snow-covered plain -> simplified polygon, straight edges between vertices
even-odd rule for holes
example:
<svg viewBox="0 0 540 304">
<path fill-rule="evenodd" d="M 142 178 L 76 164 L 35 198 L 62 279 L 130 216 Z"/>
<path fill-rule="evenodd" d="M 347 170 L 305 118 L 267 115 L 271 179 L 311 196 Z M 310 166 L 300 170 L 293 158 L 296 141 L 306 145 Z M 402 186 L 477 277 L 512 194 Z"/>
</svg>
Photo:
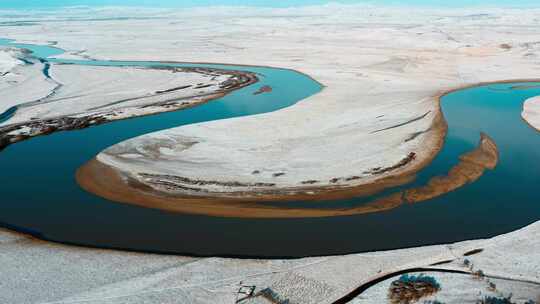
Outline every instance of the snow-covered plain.
<svg viewBox="0 0 540 304">
<path fill-rule="evenodd" d="M 323 92 L 285 110 L 258 116 L 184 127 L 164 132 L 178 137 L 193 136 L 201 139 L 201 168 L 218 158 L 224 164 L 218 167 L 235 180 L 248 177 L 242 163 L 238 163 L 239 147 L 250 148 L 253 154 L 250 159 L 273 168 L 276 159 L 281 158 L 280 169 L 291 170 L 283 177 L 300 176 L 305 167 L 312 164 L 295 162 L 294 155 L 315 155 L 320 175 L 339 173 L 341 158 L 356 161 L 347 165 L 360 170 L 364 166 L 392 164 L 411 151 L 430 151 L 430 132 L 418 136 L 414 142 L 402 143 L 412 133 L 424 130 L 431 125 L 433 113 L 415 122 L 374 135 L 369 132 L 407 121 L 437 108 L 436 97 L 442 91 L 474 83 L 512 79 L 538 78 L 540 66 L 539 10 L 529 9 L 420 10 L 373 7 L 324 6 L 289 10 L 241 9 L 210 9 L 185 12 L 156 11 L 137 11 L 135 16 L 152 14 L 164 18 L 91 21 L 60 21 L 71 13 L 81 19 L 89 13 L 77 10 L 54 14 L 37 13 L 35 25 L 0 27 L 0 35 L 36 43 L 58 40 L 59 46 L 72 52 L 65 57 L 78 58 L 84 56 L 105 59 L 204 61 L 269 65 L 295 68 L 311 75 L 326 86 Z M 332 303 L 358 286 L 392 272 L 450 260 L 455 263 L 436 266 L 454 268 L 464 260 L 463 254 L 478 249 L 485 250 L 467 258 L 487 275 L 536 284 L 540 283 L 538 262 L 540 226 L 536 223 L 524 229 L 489 240 L 354 255 L 286 260 L 246 260 L 165 256 L 81 248 L 48 243 L 8 231 L 0 231 L 0 273 L 4 279 L 0 285 L 0 302 L 13 303 L 235 303 L 240 285 L 255 286 L 256 292 L 269 287 L 280 299 L 289 299 L 294 303 Z M 134 165 L 116 158 L 120 170 L 136 172 Z M 319 162 L 328 157 L 339 158 L 335 166 Z M 154 166 L 150 160 L 144 170 L 160 171 L 159 161 Z M 221 152 L 213 156 L 203 148 L 221 147 Z M 258 297 L 244 303 L 269 303 L 264 298 Z M 113 12 L 105 10 L 102 15 L 126 14 L 125 10 Z M 455 281 L 449 286 L 458 288 L 468 281 Z M 191 168 L 190 175 L 205 175 Z M 268 154 L 268 162 L 259 156 Z M 39 21 L 53 18 L 55 22 Z M 189 159 L 186 154 L 176 158 Z"/>
<path fill-rule="evenodd" d="M 353 187 L 415 169 L 429 159 L 440 144 L 440 133 L 430 128 L 438 113 L 438 96 L 445 91 L 483 82 L 517 79 L 537 79 L 540 71 L 539 9 L 428 9 L 327 5 L 291 9 L 219 8 L 160 12 L 162 19 L 93 22 L 90 26 L 85 22 L 42 23 L 40 39 L 58 41 L 60 47 L 71 51 L 66 57 L 87 56 L 100 59 L 165 60 L 261 65 L 291 68 L 308 74 L 325 86 L 322 92 L 288 108 L 273 113 L 186 126 L 143 136 L 120 144 L 100 154 L 97 159 L 129 177 L 145 182 L 140 174 L 169 175 L 203 181 L 275 184 L 271 189 L 306 189 L 306 181 L 315 181 L 309 187 Z M 197 187 L 206 195 L 246 195 L 246 189 L 208 185 Z M 26 41 L 36 42 L 36 27 L 26 26 L 15 29 L 9 36 Z M 390 168 L 406 158 L 411 152 L 416 154 L 415 160 L 402 167 L 383 174 L 371 174 L 374 168 Z M 157 155 L 144 147 L 162 141 L 167 141 L 167 153 Z M 185 149 L 184 142 L 198 142 Z"/>
<path fill-rule="evenodd" d="M 214 76 L 195 72 L 177 72 L 173 70 L 129 67 L 109 67 L 56 64 L 50 68 L 50 75 L 53 81 L 58 84 L 58 88 L 48 97 L 35 104 L 26 106 L 16 113 L 16 115 L 4 124 L 13 124 L 25 122 L 36 118 L 43 119 L 96 111 L 109 111 L 121 108 L 133 108 L 165 101 L 185 99 L 189 102 L 191 97 L 198 96 L 208 96 L 220 90 L 219 85 L 228 79 L 231 75 L 218 75 Z M 184 88 L 166 93 L 158 93 L 175 88 Z"/>
<path fill-rule="evenodd" d="M 416 168 L 431 158 L 440 144 L 441 133 L 430 128 L 438 113 L 438 96 L 445 91 L 477 83 L 515 79 L 536 79 L 540 70 L 539 9 L 429 9 L 335 5 L 280 9 L 250 8 L 217 8 L 174 11 L 148 10 L 145 18 L 115 20 L 111 18 L 101 21 L 67 21 L 43 22 L 51 16 L 36 16 L 36 25 L 0 28 L 0 34 L 21 42 L 42 43 L 53 41 L 68 52 L 62 57 L 131 60 L 161 60 L 262 65 L 291 68 L 308 74 L 325 86 L 322 92 L 286 109 L 266 114 L 187 126 L 146 135 L 118 145 L 100 154 L 98 160 L 144 183 L 141 173 L 178 176 L 203 181 L 276 184 L 269 190 L 306 188 L 306 181 L 316 181 L 310 187 L 348 187 L 366 184 L 391 175 L 398 175 Z M 245 197 L 247 189 L 200 185 L 203 195 L 238 192 Z M 415 160 L 402 167 L 383 174 L 371 174 L 374 168 L 393 167 L 412 153 L 417 154 Z M 146 152 L 145 145 L 152 145 L 166 138 L 168 152 L 160 155 Z M 129 14 L 125 10 L 96 10 L 107 17 Z M 77 19 L 84 14 L 74 8 L 70 13 Z M 133 15 L 140 17 L 146 13 L 142 10 L 134 10 Z M 185 150 L 185 141 L 198 143 Z"/>
<path fill-rule="evenodd" d="M 19 59 L 26 57 L 22 51 L 4 47 L 0 49 L 0 91 L 2 95 L 0 102 L 0 113 L 1 113 L 14 106 L 37 100 L 46 96 L 55 88 L 56 84 L 45 77 L 42 71 L 44 66 L 41 62 L 36 62 L 32 65 L 26 64 Z"/>
<path fill-rule="evenodd" d="M 260 304 L 285 303 L 330 304 L 368 282 L 399 271 L 421 267 L 444 269 L 455 269 L 471 273 L 482 269 L 486 277 L 480 282 L 475 282 L 470 275 L 455 276 L 446 280 L 438 277 L 443 287 L 438 299 L 446 303 L 471 303 L 485 295 L 498 294 L 489 290 L 487 280 L 495 281 L 500 292 L 505 296 L 514 291 L 516 303 L 523 304 L 525 299 L 537 300 L 540 283 L 540 223 L 536 223 L 517 231 L 490 239 L 471 241 L 453 244 L 347 255 L 286 260 L 271 260 L 185 257 L 82 248 L 45 242 L 20 234 L 0 229 L 0 273 L 5 280 L 0 285 L 0 303 L 50 303 L 131 304 L 154 303 L 183 304 L 230 304 L 247 296 L 238 291 L 248 292 L 253 287 L 255 297 L 238 303 L 256 303 Z M 353 303 L 386 303 L 386 283 L 381 282 L 357 297 Z M 271 291 L 272 296 L 270 301 L 263 296 L 262 290 Z M 470 260 L 471 268 L 464 266 L 464 259 Z M 468 257 L 463 254 L 484 250 Z M 430 266 L 445 261 L 453 261 L 446 264 Z"/>
</svg>

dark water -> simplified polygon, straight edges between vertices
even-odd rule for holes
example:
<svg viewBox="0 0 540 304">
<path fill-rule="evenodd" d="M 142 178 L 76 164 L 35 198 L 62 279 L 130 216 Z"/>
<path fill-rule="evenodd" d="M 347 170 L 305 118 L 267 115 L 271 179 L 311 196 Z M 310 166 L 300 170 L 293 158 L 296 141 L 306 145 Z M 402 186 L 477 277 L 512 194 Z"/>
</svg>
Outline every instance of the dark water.
<svg viewBox="0 0 540 304">
<path fill-rule="evenodd" d="M 292 71 L 279 69 L 214 65 L 223 68 L 254 71 L 260 74 L 261 82 L 235 92 L 221 99 L 187 110 L 114 122 L 82 130 L 56 133 L 15 144 L 0 153 L 0 222 L 4 226 L 33 233 L 45 239 L 83 245 L 146 251 L 201 255 L 287 257 L 336 254 L 406 247 L 488 237 L 518 229 L 540 219 L 540 201 L 536 192 L 540 176 L 540 136 L 520 119 L 522 103 L 526 98 L 540 94 L 540 87 L 524 90 L 510 90 L 511 84 L 500 84 L 464 90 L 443 97 L 442 108 L 449 125 L 449 133 L 443 149 L 431 165 L 422 171 L 414 182 L 404 187 L 424 184 L 432 176 L 446 173 L 450 167 L 458 162 L 458 155 L 472 149 L 477 145 L 481 131 L 490 135 L 499 146 L 501 159 L 497 169 L 488 172 L 476 182 L 433 200 L 414 205 L 407 205 L 382 213 L 342 217 L 307 219 L 233 219 L 171 213 L 114 203 L 87 193 L 79 188 L 74 177 L 76 169 L 108 146 L 141 134 L 187 124 L 272 111 L 288 106 L 319 91 L 321 86 L 304 75 Z M 156 65 L 151 62 L 111 62 L 51 60 L 55 61 L 99 65 Z M 21 47 L 32 48 L 36 56 L 46 57 L 60 54 L 61 50 L 26 45 Z M 325 202 L 328 207 L 345 207 L 363 204 L 362 198 Z M 273 86 L 273 92 L 252 96 L 253 92 L 263 85 Z M 309 202 L 291 202 L 291 204 L 308 206 Z"/>
</svg>

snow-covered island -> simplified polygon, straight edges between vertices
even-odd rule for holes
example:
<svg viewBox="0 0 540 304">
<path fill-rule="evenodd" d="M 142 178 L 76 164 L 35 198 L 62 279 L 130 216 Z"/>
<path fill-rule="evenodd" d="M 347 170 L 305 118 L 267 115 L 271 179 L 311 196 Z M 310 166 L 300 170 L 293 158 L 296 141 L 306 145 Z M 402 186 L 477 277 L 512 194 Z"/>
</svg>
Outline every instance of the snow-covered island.
<svg viewBox="0 0 540 304">
<path fill-rule="evenodd" d="M 484 83 L 540 78 L 540 9 L 496 8 L 438 9 L 371 6 L 323 5 L 285 9 L 219 7 L 182 10 L 72 8 L 51 14 L 39 12 L 0 16 L 0 37 L 8 37 L 24 43 L 55 44 L 66 51 L 60 58 L 189 62 L 214 62 L 288 68 L 307 74 L 324 86 L 321 92 L 284 109 L 264 114 L 195 124 L 149 134 L 119 143 L 103 151 L 85 167 L 87 183 L 113 176 L 135 198 L 149 192 L 161 198 L 190 196 L 201 207 L 207 201 L 231 198 L 277 199 L 323 195 L 335 191 L 355 192 L 361 186 L 404 182 L 433 158 L 441 146 L 446 130 L 438 99 L 447 92 Z M 0 274 L 4 279 L 0 285 L 0 302 L 10 303 L 287 303 L 385 303 L 389 287 L 404 273 L 430 275 L 439 281 L 441 290 L 421 300 L 449 303 L 474 303 L 488 296 L 502 298 L 513 294 L 512 303 L 525 304 L 540 303 L 540 222 L 536 222 L 522 229 L 489 239 L 348 255 L 273 260 L 187 257 L 84 248 L 47 242 L 0 228 Z M 190 107 L 256 81 L 255 74 L 209 70 L 76 66 L 34 61 L 23 51 L 4 47 L 0 51 L 0 90 L 5 97 L 0 101 L 0 113 L 18 107 L 0 126 L 4 146 L 37 135 L 119 119 Z M 420 200 L 460 186 L 498 165 L 497 146 L 486 136 L 482 136 L 476 150 L 463 154 L 448 176 L 436 179 L 445 187 L 428 187 L 405 193 Z M 538 98 L 525 102 L 523 118 L 538 128 Z M 118 184 L 110 183 L 111 190 L 119 190 Z M 167 188 L 159 187 L 162 181 L 169 183 Z"/>
<path fill-rule="evenodd" d="M 191 125 L 149 134 L 115 145 L 97 156 L 96 161 L 118 173 L 123 180 L 132 180 L 165 194 L 226 198 L 256 197 L 260 199 L 308 198 L 334 191 L 348 190 L 414 173 L 430 161 L 441 145 L 445 129 L 440 123 L 438 98 L 445 92 L 481 83 L 538 78 L 539 50 L 537 9 L 482 9 L 482 15 L 473 9 L 450 10 L 331 5 L 288 9 L 248 9 L 196 10 L 171 14 L 169 23 L 161 21 L 130 22 L 140 36 L 153 38 L 118 41 L 113 38 L 129 30 L 124 25 L 113 28 L 98 39 L 89 38 L 85 53 L 93 58 L 207 61 L 292 68 L 309 75 L 325 86 L 321 92 L 283 110 L 254 116 Z M 93 32 L 106 26 L 107 22 L 71 35 L 51 24 L 42 39 L 54 40 L 76 57 L 77 39 L 94 36 Z M 32 36 L 32 30 L 21 28 L 12 36 L 27 39 Z M 224 25 L 209 32 L 204 30 L 213 21 Z M 159 155 L 153 147 L 165 142 Z M 307 48 L 306 41 L 318 41 Z M 153 50 L 160 45 L 159 57 Z M 176 36 L 165 34 L 175 29 Z M 133 46 L 138 52 L 126 52 Z M 182 48 L 174 48 L 181 41 Z"/>
</svg>

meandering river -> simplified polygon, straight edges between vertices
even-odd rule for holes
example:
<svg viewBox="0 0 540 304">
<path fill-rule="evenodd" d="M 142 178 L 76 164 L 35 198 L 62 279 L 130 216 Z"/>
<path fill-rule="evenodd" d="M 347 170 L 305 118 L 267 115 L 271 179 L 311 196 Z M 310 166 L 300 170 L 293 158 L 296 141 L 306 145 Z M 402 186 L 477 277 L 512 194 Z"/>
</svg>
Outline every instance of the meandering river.
<svg viewBox="0 0 540 304">
<path fill-rule="evenodd" d="M 498 145 L 500 157 L 498 166 L 475 182 L 444 195 L 418 204 L 406 204 L 385 212 L 339 217 L 303 219 L 235 219 L 171 213 L 111 202 L 86 192 L 76 184 L 75 175 L 77 168 L 106 148 L 121 141 L 150 132 L 194 123 L 274 111 L 291 105 L 320 91 L 322 86 L 306 75 L 286 69 L 221 65 L 205 65 L 116 61 L 68 60 L 49 58 L 64 53 L 61 49 L 48 46 L 17 44 L 4 39 L 0 44 L 29 49 L 35 57 L 52 62 L 86 65 L 129 66 L 190 66 L 252 71 L 259 75 L 260 83 L 236 91 L 224 97 L 196 107 L 180 111 L 117 121 L 76 131 L 61 132 L 39 137 L 12 145 L 0 153 L 0 225 L 29 233 L 48 240 L 80 245 L 145 251 L 201 255 L 279 257 L 292 257 L 337 254 L 398 248 L 489 237 L 520 228 L 540 219 L 540 202 L 537 190 L 540 174 L 540 135 L 520 119 L 523 100 L 540 94 L 540 87 L 515 90 L 511 88 L 517 84 L 496 84 L 461 90 L 443 97 L 441 106 L 449 127 L 445 145 L 432 163 L 420 172 L 414 182 L 385 193 L 423 185 L 434 176 L 444 174 L 459 161 L 459 155 L 476 148 L 481 131 L 487 133 Z M 365 203 L 365 198 L 323 202 L 327 208 L 347 208 Z M 272 87 L 273 91 L 254 96 L 253 92 L 266 85 Z M 309 206 L 309 202 L 289 202 L 290 206 Z M 7 112 L 3 119 L 10 119 Z"/>
</svg>

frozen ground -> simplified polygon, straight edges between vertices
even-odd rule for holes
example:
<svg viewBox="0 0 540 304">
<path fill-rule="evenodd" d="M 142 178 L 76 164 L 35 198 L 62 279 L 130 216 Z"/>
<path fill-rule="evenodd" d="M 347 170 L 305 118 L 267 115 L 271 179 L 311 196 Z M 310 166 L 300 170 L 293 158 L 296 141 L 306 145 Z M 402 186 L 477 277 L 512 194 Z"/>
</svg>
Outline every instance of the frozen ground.
<svg viewBox="0 0 540 304">
<path fill-rule="evenodd" d="M 55 90 L 50 92 L 48 97 L 41 99 L 34 104 L 23 106 L 14 116 L 3 125 L 22 123 L 37 118 L 42 119 L 98 111 L 110 111 L 122 108 L 134 108 L 166 101 L 184 99 L 188 102 L 193 102 L 194 97 L 211 95 L 220 90 L 220 84 L 229 79 L 231 75 L 210 75 L 198 72 L 169 69 L 159 69 L 128 67 L 108 67 L 53 64 L 50 70 L 50 81 L 56 84 Z M 177 89 L 169 92 L 166 90 Z"/>
<path fill-rule="evenodd" d="M 0 47 L 0 91 L 3 97 L 0 101 L 0 114 L 13 106 L 26 103 L 37 100 L 46 96 L 56 87 L 55 83 L 46 78 L 42 72 L 44 67 L 43 63 L 37 62 L 33 64 L 26 64 L 19 58 L 24 58 L 25 54 L 18 50 Z"/>
<path fill-rule="evenodd" d="M 56 303 L 128 304 L 151 303 L 186 304 L 210 303 L 214 304 L 255 303 L 271 303 L 262 294 L 271 294 L 276 303 L 332 303 L 348 294 L 361 285 L 397 271 L 427 266 L 449 260 L 453 263 L 431 266 L 440 269 L 455 269 L 472 272 L 482 270 L 489 281 L 494 278 L 500 292 L 505 295 L 514 292 L 516 299 L 533 298 L 540 290 L 540 221 L 521 230 L 488 240 L 469 241 L 461 243 L 382 252 L 289 260 L 243 260 L 219 258 L 197 258 L 122 252 L 74 247 L 44 242 L 6 230 L 0 230 L 0 303 L 21 304 Z M 473 282 L 469 275 L 451 276 L 440 277 L 443 290 L 440 295 L 444 300 L 455 299 L 445 303 L 470 303 L 458 299 L 471 299 L 475 289 L 478 294 L 490 294 L 487 281 Z M 387 282 L 382 282 L 356 297 L 355 303 L 386 303 Z M 246 296 L 238 293 L 242 285 L 244 292 L 253 289 L 255 297 L 236 302 Z M 473 266 L 472 270 L 462 264 L 466 257 Z M 480 250 L 484 251 L 465 257 L 462 255 Z"/>
<path fill-rule="evenodd" d="M 361 172 L 367 167 L 392 165 L 414 150 L 421 159 L 427 157 L 433 142 L 430 132 L 422 133 L 413 140 L 405 142 L 411 135 L 429 129 L 437 106 L 434 98 L 442 91 L 480 82 L 538 77 L 540 70 L 539 10 L 530 9 L 421 10 L 332 6 L 286 10 L 246 9 L 218 9 L 175 12 L 137 12 L 137 15 L 153 14 L 164 18 L 90 21 L 60 21 L 65 15 L 74 14 L 80 19 L 89 13 L 77 11 L 61 14 L 17 17 L 33 21 L 25 26 L 1 26 L 0 36 L 36 43 L 55 41 L 70 52 L 66 57 L 77 58 L 84 56 L 102 59 L 204 61 L 268 65 L 293 68 L 309 74 L 326 86 L 322 92 L 294 106 L 274 113 L 184 127 L 146 136 L 133 142 L 143 144 L 147 138 L 169 135 L 179 138 L 195 137 L 201 142 L 193 150 L 149 163 L 154 165 L 141 167 L 120 158 L 108 159 L 125 172 L 149 171 L 157 172 L 176 159 L 191 160 L 196 156 L 200 169 L 178 165 L 174 169 L 202 179 L 212 176 L 233 180 L 253 180 L 252 169 L 263 165 L 269 174 L 278 169 L 287 173 L 278 180 L 282 186 L 294 186 L 307 175 L 323 181 L 326 177 Z M 426 266 L 448 260 L 457 261 L 445 266 L 462 269 L 463 254 L 479 248 L 484 250 L 467 258 L 487 275 L 525 281 L 537 287 L 540 282 L 540 224 L 536 223 L 522 230 L 488 240 L 383 252 L 292 260 L 240 260 L 216 258 L 194 258 L 98 250 L 52 244 L 4 230 L 0 233 L 0 303 L 235 303 L 240 285 L 254 286 L 254 295 L 265 289 L 276 298 L 296 303 L 332 303 L 366 282 L 400 270 Z M 463 276 L 464 281 L 454 280 L 450 285 L 459 295 L 470 278 Z M 423 118 L 390 130 L 372 133 L 419 117 L 428 111 L 432 112 Z M 269 303 L 262 295 L 245 303 Z M 40 88 L 49 85 L 44 79 L 38 78 Z M 55 22 L 42 21 L 54 17 Z M 15 20 L 4 16 L 3 21 Z"/>
<path fill-rule="evenodd" d="M 16 111 L 7 119 L 0 121 L 0 148 L 29 137 L 53 132 L 59 130 L 67 130 L 80 128 L 109 121 L 136 116 L 181 109 L 221 96 L 230 90 L 257 81 L 253 74 L 213 69 L 140 67 L 127 66 L 121 67 L 78 65 L 42 62 L 19 51 L 4 48 L 0 50 L 0 92 L 5 96 L 0 102 L 0 114 L 17 106 Z"/>
<path fill-rule="evenodd" d="M 0 34 L 28 42 L 58 41 L 58 46 L 70 51 L 65 57 L 87 57 L 103 59 L 148 60 L 168 60 L 263 65 L 292 68 L 308 74 L 326 86 L 322 92 L 291 107 L 273 113 L 181 127 L 147 135 L 119 145 L 99 155 L 100 161 L 144 182 L 138 173 L 171 174 L 198 180 L 216 180 L 220 182 L 273 183 L 279 188 L 305 188 L 305 181 L 317 181 L 310 186 L 354 186 L 371 182 L 389 175 L 396 175 L 416 167 L 431 156 L 439 143 L 437 134 L 430 127 L 438 109 L 436 99 L 441 92 L 481 82 L 538 78 L 540 67 L 540 51 L 538 9 L 493 9 L 445 10 L 331 5 L 289 9 L 242 9 L 222 8 L 159 12 L 149 11 L 149 16 L 164 18 L 93 21 L 62 21 L 52 22 L 36 21 L 39 25 L 0 28 Z M 176 152 L 159 155 L 145 153 L 144 145 L 159 142 L 160 138 L 168 138 L 167 146 Z M 372 169 L 395 166 L 412 152 L 416 153 L 416 159 L 406 166 L 381 175 L 371 175 Z M 225 186 L 221 187 L 200 186 L 201 190 L 217 193 L 235 191 Z M 133 155 L 131 147 L 139 147 L 137 161 L 121 155 Z M 198 143 L 184 149 L 185 140 Z"/>
<path fill-rule="evenodd" d="M 540 298 L 540 285 L 532 283 L 507 279 L 484 277 L 472 274 L 462 274 L 439 272 L 426 270 L 412 273 L 408 275 L 421 275 L 433 277 L 441 287 L 439 291 L 434 294 L 423 297 L 417 302 L 426 304 L 437 303 L 454 304 L 475 303 L 487 297 L 504 298 L 511 297 L 513 303 L 520 304 L 536 303 Z M 397 275 L 376 285 L 351 302 L 351 304 L 369 304 L 391 303 L 388 296 L 392 281 L 393 282 L 400 279 L 401 275 Z M 468 269 L 464 265 L 462 268 Z"/>
</svg>

